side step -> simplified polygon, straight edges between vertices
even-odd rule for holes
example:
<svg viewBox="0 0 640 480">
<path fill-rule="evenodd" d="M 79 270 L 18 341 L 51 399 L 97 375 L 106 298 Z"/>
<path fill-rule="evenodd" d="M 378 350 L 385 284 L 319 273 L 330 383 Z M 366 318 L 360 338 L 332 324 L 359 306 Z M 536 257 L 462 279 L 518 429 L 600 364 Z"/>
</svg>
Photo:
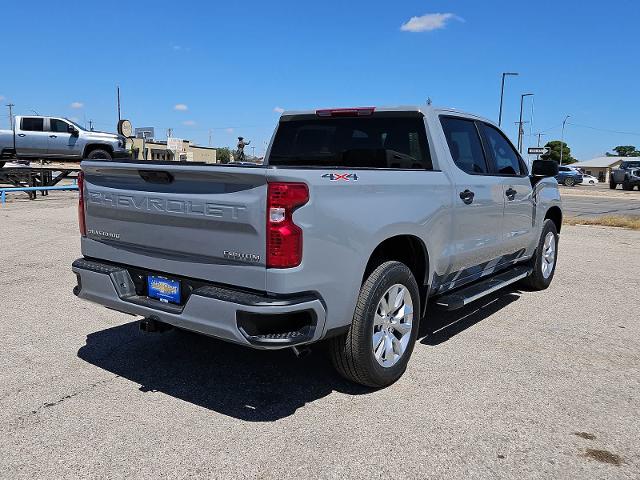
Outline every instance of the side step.
<svg viewBox="0 0 640 480">
<path fill-rule="evenodd" d="M 447 310 L 455 310 L 464 307 L 472 302 L 514 283 L 528 276 L 532 270 L 530 266 L 521 265 L 517 266 L 488 278 L 455 291 L 436 298 L 436 305 Z"/>
</svg>

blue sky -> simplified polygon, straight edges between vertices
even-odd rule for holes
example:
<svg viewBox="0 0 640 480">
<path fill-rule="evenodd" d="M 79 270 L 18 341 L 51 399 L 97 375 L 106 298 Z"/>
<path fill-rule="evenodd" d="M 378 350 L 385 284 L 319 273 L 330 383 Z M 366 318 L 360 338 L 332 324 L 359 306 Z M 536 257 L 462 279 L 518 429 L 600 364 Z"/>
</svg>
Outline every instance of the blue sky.
<svg viewBox="0 0 640 480">
<path fill-rule="evenodd" d="M 100 130 L 114 130 L 116 121 L 115 88 L 121 85 L 123 117 L 130 118 L 135 126 L 155 126 L 160 138 L 170 126 L 176 135 L 207 145 L 211 128 L 215 147 L 233 145 L 238 134 L 250 139 L 261 154 L 277 121 L 279 108 L 301 109 L 318 107 L 421 104 L 430 96 L 435 104 L 454 107 L 497 120 L 501 71 L 516 71 L 521 75 L 507 80 L 503 126 L 515 141 L 520 93 L 535 92 L 533 130 L 546 132 L 542 142 L 559 138 L 563 116 L 571 115 L 564 137 L 578 159 L 587 160 L 619 144 L 640 145 L 640 59 L 640 2 L 631 0 L 593 1 L 400 1 L 396 2 L 363 0 L 310 2 L 293 1 L 261 2 L 184 1 L 180 2 L 65 2 L 54 7 L 50 2 L 6 2 L 2 9 L 3 25 L 2 73 L 0 77 L 2 104 L 13 102 L 16 114 L 54 114 L 77 118 L 81 123 L 92 119 Z M 525 121 L 531 118 L 531 101 L 526 100 Z M 7 128 L 6 109 L 0 127 Z M 535 139 L 525 138 L 525 145 L 535 145 Z"/>
</svg>

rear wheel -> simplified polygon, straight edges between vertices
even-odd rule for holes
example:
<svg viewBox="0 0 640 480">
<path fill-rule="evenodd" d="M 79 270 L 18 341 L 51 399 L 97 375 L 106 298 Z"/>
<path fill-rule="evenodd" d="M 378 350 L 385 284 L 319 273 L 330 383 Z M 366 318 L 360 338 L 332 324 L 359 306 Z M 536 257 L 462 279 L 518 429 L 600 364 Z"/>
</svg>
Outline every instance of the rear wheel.
<svg viewBox="0 0 640 480">
<path fill-rule="evenodd" d="M 542 233 L 533 259 L 534 263 L 534 267 L 530 276 L 523 280 L 524 285 L 533 290 L 543 290 L 549 287 L 554 275 L 557 259 L 558 233 L 555 225 L 553 221 L 548 219 L 544 221 Z"/>
<path fill-rule="evenodd" d="M 565 177 L 564 184 L 566 186 L 571 187 L 575 185 L 575 179 L 571 177 L 567 177 L 566 179 Z"/>
<path fill-rule="evenodd" d="M 102 149 L 96 149 L 94 150 L 93 150 L 88 154 L 86 158 L 89 159 L 100 159 L 111 160 L 112 158 L 111 154 L 107 151 Z"/>
<path fill-rule="evenodd" d="M 623 190 L 629 191 L 633 189 L 633 187 L 629 182 L 629 181 L 625 179 L 622 184 L 622 185 Z"/>
<path fill-rule="evenodd" d="M 330 339 L 330 351 L 333 364 L 340 374 L 351 381 L 367 386 L 378 388 L 385 387 L 397 381 L 405 371 L 416 340 L 419 324 L 420 301 L 418 285 L 411 271 L 405 264 L 395 261 L 390 261 L 382 264 L 373 271 L 362 285 L 351 326 L 346 334 Z"/>
</svg>

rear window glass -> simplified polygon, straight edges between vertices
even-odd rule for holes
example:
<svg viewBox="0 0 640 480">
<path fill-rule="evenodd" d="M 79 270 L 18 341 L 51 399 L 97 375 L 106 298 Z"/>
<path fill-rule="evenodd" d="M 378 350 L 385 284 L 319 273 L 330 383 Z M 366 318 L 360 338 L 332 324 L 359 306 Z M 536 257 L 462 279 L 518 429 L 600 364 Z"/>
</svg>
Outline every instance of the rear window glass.
<svg viewBox="0 0 640 480">
<path fill-rule="evenodd" d="M 43 131 L 44 119 L 42 118 L 32 118 L 24 117 L 21 121 L 21 130 L 26 131 Z"/>
<path fill-rule="evenodd" d="M 284 120 L 279 124 L 269 158 L 269 165 L 325 167 L 382 168 L 432 170 L 432 165 L 422 116 L 374 116 L 368 117 L 325 118 L 305 116 L 291 120 Z"/>
</svg>

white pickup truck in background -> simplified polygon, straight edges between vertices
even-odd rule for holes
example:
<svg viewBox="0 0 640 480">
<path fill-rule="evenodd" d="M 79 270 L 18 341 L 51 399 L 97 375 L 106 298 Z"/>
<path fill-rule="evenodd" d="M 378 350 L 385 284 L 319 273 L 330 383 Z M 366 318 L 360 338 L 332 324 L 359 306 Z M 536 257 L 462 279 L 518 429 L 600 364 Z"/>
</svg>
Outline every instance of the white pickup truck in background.
<svg viewBox="0 0 640 480">
<path fill-rule="evenodd" d="M 7 160 L 36 160 L 40 159 L 81 161 L 83 158 L 108 160 L 116 158 L 129 159 L 129 152 L 126 148 L 126 138 L 121 135 L 87 130 L 79 125 L 66 118 L 58 117 L 28 116 L 15 116 L 12 130 L 0 130 L 0 169 Z"/>
</svg>

